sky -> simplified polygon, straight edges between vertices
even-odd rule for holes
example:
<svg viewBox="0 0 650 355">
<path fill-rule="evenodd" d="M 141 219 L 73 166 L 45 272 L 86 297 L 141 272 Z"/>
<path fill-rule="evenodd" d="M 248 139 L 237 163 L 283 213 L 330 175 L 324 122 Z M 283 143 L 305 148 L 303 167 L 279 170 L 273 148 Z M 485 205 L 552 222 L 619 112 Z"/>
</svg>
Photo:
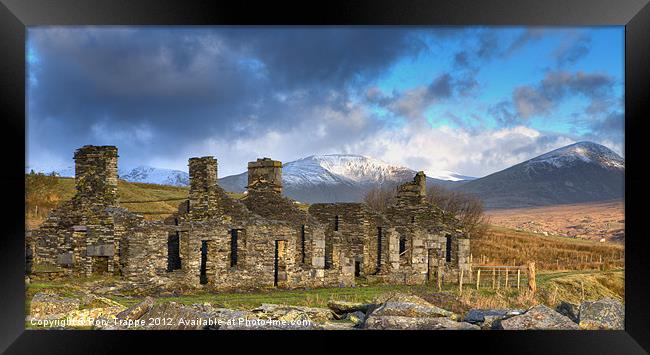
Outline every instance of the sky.
<svg viewBox="0 0 650 355">
<path fill-rule="evenodd" d="M 143 165 L 187 171 L 189 157 L 212 155 L 218 159 L 220 177 L 245 172 L 247 162 L 263 156 L 286 162 L 316 154 L 361 154 L 428 173 L 446 170 L 479 178 L 552 150 L 581 140 L 601 143 L 623 156 L 624 146 L 624 27 L 135 27 L 29 27 L 26 44 L 27 122 L 26 168 L 47 171 L 73 166 L 73 151 L 86 144 L 118 146 L 120 169 Z"/>
</svg>

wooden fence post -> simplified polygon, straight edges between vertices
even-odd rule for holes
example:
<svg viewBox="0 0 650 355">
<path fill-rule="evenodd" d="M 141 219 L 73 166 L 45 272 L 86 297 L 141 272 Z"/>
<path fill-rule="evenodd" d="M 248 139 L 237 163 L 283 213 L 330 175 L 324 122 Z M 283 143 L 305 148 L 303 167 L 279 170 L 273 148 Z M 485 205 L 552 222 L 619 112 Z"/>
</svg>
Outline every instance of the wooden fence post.
<svg viewBox="0 0 650 355">
<path fill-rule="evenodd" d="M 442 279 L 442 267 L 439 266 L 437 269 L 437 283 L 439 293 L 441 291 Z"/>
<path fill-rule="evenodd" d="M 481 269 L 478 269 L 477 272 L 476 285 L 476 289 L 479 290 L 480 284 L 480 279 Z"/>
<path fill-rule="evenodd" d="M 496 287 L 496 268 L 493 268 L 492 277 L 493 275 L 492 280 L 492 289 L 495 289 Z"/>
<path fill-rule="evenodd" d="M 507 288 L 508 288 L 508 278 L 509 274 L 508 276 L 509 273 L 507 268 L 505 271 L 506 272 L 505 277 L 505 282 L 504 287 Z"/>
<path fill-rule="evenodd" d="M 459 294 L 462 294 L 463 280 L 463 269 L 460 270 L 459 281 Z"/>
<path fill-rule="evenodd" d="M 517 288 L 519 291 L 520 287 L 520 271 L 522 270 L 518 269 L 517 270 Z"/>
<path fill-rule="evenodd" d="M 499 268 L 497 276 L 497 290 L 501 289 L 500 288 L 501 271 Z"/>
<path fill-rule="evenodd" d="M 536 277 L 535 262 L 533 261 L 528 263 L 528 286 L 530 291 L 534 294 L 536 291 Z"/>
</svg>

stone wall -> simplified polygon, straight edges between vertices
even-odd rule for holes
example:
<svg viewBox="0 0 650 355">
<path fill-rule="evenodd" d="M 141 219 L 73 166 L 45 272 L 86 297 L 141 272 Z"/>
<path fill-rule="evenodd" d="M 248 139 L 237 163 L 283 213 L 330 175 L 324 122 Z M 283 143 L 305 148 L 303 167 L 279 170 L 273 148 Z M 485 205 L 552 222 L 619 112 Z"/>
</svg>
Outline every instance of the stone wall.
<svg viewBox="0 0 650 355">
<path fill-rule="evenodd" d="M 416 284 L 431 280 L 436 273 L 442 273 L 446 281 L 457 280 L 459 270 L 469 270 L 469 240 L 453 219 L 425 200 L 426 176 L 420 171 L 413 180 L 399 187 L 396 202 L 382 215 L 359 203 L 312 204 L 308 212 L 298 208 L 294 202 L 282 195 L 281 162 L 265 158 L 249 163 L 248 191 L 244 200 L 234 200 L 218 185 L 217 160 L 210 156 L 189 159 L 190 187 L 187 200 L 179 204 L 178 212 L 163 221 L 146 221 L 143 217 L 117 206 L 117 148 L 108 146 L 84 146 L 75 153 L 77 193 L 72 200 L 63 203 L 51 213 L 41 227 L 31 233 L 26 246 L 33 254 L 33 264 L 49 264 L 69 275 L 115 274 L 136 283 L 169 287 L 188 287 L 215 290 L 278 287 L 286 288 L 351 286 L 355 284 L 355 275 L 386 282 Z"/>
</svg>

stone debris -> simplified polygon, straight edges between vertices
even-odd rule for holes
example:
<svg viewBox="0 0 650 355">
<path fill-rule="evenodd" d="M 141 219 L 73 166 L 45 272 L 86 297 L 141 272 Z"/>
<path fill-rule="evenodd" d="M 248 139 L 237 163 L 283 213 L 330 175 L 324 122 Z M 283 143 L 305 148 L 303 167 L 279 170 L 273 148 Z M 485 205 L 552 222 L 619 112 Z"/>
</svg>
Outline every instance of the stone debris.
<svg viewBox="0 0 650 355">
<path fill-rule="evenodd" d="M 509 330 L 533 330 L 556 329 L 560 329 L 575 330 L 579 329 L 578 325 L 569 318 L 551 309 L 544 305 L 539 305 L 529 309 L 526 313 L 503 320 L 500 322 L 502 329 Z"/>
<path fill-rule="evenodd" d="M 446 317 L 417 317 L 395 316 L 376 316 L 371 314 L 365 321 L 365 329 L 382 330 L 480 330 L 480 327 L 466 322 L 459 322 Z"/>
<path fill-rule="evenodd" d="M 66 314 L 79 309 L 81 303 L 79 299 L 60 297 L 56 295 L 39 292 L 34 295 L 30 304 L 30 315 L 32 319 L 55 319 L 64 318 Z"/>
<path fill-rule="evenodd" d="M 479 325 L 483 329 L 498 329 L 502 320 L 525 313 L 525 310 L 507 309 L 471 309 L 464 318 L 463 321 Z"/>
<path fill-rule="evenodd" d="M 261 317 L 266 318 L 291 321 L 308 319 L 313 322 L 323 322 L 335 319 L 336 315 L 330 309 L 324 308 L 292 306 L 273 304 L 262 304 L 261 306 L 252 310 L 253 313 L 257 314 Z"/>
<path fill-rule="evenodd" d="M 143 301 L 128 308 L 116 315 L 116 318 L 126 320 L 136 320 L 141 318 L 143 314 L 147 313 L 154 305 L 154 299 L 151 297 L 146 297 Z"/>
<path fill-rule="evenodd" d="M 452 312 L 443 309 L 433 305 L 417 296 L 398 293 L 390 295 L 377 307 L 371 312 L 370 316 L 393 316 L 416 317 L 444 317 L 457 318 L 458 316 Z"/>
<path fill-rule="evenodd" d="M 357 302 L 353 302 L 337 300 L 330 300 L 327 304 L 328 307 L 336 313 L 339 314 L 349 313 L 359 311 L 365 313 L 371 308 L 372 304 Z"/>
<path fill-rule="evenodd" d="M 564 301 L 563 301 L 556 307 L 556 311 L 561 314 L 568 317 L 573 321 L 576 323 L 579 323 L 579 316 L 580 306 Z"/>
<path fill-rule="evenodd" d="M 579 310 L 579 326 L 581 329 L 592 330 L 623 330 L 625 313 L 623 304 L 611 298 L 606 298 L 592 302 L 589 301 L 581 303 Z"/>
</svg>

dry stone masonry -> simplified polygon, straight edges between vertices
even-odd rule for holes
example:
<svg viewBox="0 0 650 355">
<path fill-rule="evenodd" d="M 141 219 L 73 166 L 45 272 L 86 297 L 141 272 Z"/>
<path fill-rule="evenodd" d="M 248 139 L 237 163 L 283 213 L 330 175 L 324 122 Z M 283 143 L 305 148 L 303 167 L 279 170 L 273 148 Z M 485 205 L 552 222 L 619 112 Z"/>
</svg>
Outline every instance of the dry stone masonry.
<svg viewBox="0 0 650 355">
<path fill-rule="evenodd" d="M 446 281 L 457 281 L 461 270 L 469 270 L 469 237 L 458 225 L 458 221 L 425 200 L 426 178 L 423 172 L 418 172 L 412 181 L 399 186 L 396 203 L 381 215 L 362 203 L 312 204 L 307 212 L 299 209 L 295 202 L 282 195 L 282 162 L 266 158 L 248 163 L 248 183 L 245 197 L 240 200 L 231 197 L 218 185 L 217 160 L 212 156 L 189 158 L 190 187 L 187 200 L 179 204 L 178 212 L 163 221 L 150 221 L 119 206 L 117 196 L 117 148 L 113 146 L 85 146 L 74 152 L 76 195 L 53 211 L 40 228 L 29 234 L 28 242 L 31 269 L 40 270 L 46 268 L 67 276 L 100 274 L 115 275 L 136 283 L 219 290 L 276 287 L 283 288 L 353 286 L 357 276 L 389 283 L 420 284 L 441 276 Z"/>
</svg>

